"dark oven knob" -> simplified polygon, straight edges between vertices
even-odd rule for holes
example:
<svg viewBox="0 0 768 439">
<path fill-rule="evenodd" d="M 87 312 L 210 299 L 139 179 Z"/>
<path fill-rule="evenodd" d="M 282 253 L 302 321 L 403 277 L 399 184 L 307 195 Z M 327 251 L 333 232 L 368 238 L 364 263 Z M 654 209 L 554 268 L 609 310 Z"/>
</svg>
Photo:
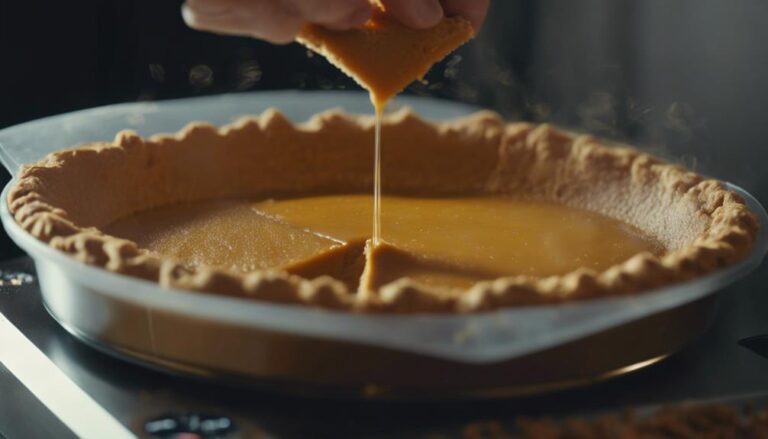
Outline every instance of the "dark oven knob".
<svg viewBox="0 0 768 439">
<path fill-rule="evenodd" d="M 233 434 L 237 430 L 231 419 L 225 416 L 210 415 L 190 413 L 185 414 L 171 415 L 166 415 L 154 418 L 144 423 L 144 429 L 147 434 L 153 437 L 165 439 L 224 439 Z"/>
</svg>

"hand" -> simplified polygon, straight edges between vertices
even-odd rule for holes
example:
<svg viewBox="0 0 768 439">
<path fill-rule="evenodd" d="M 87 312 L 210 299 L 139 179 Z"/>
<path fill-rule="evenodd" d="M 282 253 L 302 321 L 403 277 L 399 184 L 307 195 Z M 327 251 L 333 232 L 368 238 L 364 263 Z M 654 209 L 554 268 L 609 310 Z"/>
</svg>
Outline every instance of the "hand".
<svg viewBox="0 0 768 439">
<path fill-rule="evenodd" d="M 313 23 L 340 30 L 358 27 L 370 18 L 372 11 L 370 0 L 187 0 L 181 11 L 185 21 L 192 28 L 227 34 L 250 36 L 281 44 L 292 42 L 305 23 Z M 414 28 L 428 28 L 434 26 L 445 16 L 460 15 L 471 21 L 477 31 L 481 27 L 491 0 L 380 0 L 385 6 L 388 13 L 405 25 Z"/>
</svg>

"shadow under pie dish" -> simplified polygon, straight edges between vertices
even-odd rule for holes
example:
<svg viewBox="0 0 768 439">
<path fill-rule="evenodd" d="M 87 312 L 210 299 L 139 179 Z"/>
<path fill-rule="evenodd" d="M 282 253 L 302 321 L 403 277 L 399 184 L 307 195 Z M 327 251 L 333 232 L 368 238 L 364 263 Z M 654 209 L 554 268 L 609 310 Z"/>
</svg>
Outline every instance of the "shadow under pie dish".
<svg viewBox="0 0 768 439">
<path fill-rule="evenodd" d="M 467 312 L 641 292 L 707 274 L 747 257 L 757 234 L 757 221 L 741 199 L 718 183 L 630 148 L 607 146 L 591 137 L 564 132 L 547 125 L 510 124 L 487 112 L 447 122 L 425 122 L 406 110 L 386 117 L 383 128 L 382 174 L 385 193 L 383 239 L 389 243 L 372 249 L 360 224 L 370 228 L 370 216 L 365 209 L 372 182 L 373 119 L 333 111 L 320 114 L 304 124 L 293 124 L 275 110 L 221 128 L 195 123 L 175 135 L 158 135 L 147 139 L 122 131 L 112 143 L 90 144 L 52 154 L 36 164 L 22 168 L 8 198 L 11 214 L 28 233 L 79 260 L 108 270 L 159 282 L 163 286 L 279 302 L 372 312 Z M 445 211 L 477 225 L 478 235 L 503 243 L 489 250 L 509 259 L 488 258 L 489 243 L 472 248 Z M 411 234 L 395 229 L 396 219 L 426 204 L 426 213 L 414 221 Z M 505 233 L 503 218 L 516 212 L 528 212 Z M 420 235 L 434 238 L 430 248 L 417 242 Z M 525 229 L 530 242 L 510 233 Z M 388 204 L 394 216 L 386 222 Z M 350 230 L 331 230 L 341 224 Z"/>
</svg>

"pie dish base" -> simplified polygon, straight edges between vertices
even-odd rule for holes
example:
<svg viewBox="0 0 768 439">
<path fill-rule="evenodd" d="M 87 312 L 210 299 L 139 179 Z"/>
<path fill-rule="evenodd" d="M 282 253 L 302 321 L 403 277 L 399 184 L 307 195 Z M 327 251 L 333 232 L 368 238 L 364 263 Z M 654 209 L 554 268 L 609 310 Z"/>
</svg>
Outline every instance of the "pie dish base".
<svg viewBox="0 0 768 439">
<path fill-rule="evenodd" d="M 155 334 L 149 347 L 131 332 L 142 326 L 143 308 L 127 303 L 111 302 L 109 312 L 124 325 L 110 328 L 107 334 L 96 335 L 47 306 L 49 313 L 71 334 L 88 345 L 112 356 L 166 373 L 196 379 L 303 397 L 361 398 L 376 400 L 436 400 L 522 397 L 586 386 L 635 372 L 660 362 L 706 331 L 716 311 L 716 296 L 709 297 L 572 342 L 511 360 L 487 365 L 465 364 L 377 347 L 276 333 L 271 331 L 232 326 L 224 328 L 213 322 L 174 313 L 157 313 L 153 314 Z M 210 364 L 210 358 L 216 358 L 216 364 Z"/>
</svg>

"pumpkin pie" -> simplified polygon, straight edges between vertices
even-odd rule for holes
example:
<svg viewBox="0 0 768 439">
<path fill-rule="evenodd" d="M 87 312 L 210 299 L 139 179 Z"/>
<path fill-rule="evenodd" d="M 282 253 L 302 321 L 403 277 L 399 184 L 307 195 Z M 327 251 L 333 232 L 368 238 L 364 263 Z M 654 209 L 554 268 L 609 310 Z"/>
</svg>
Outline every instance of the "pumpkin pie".
<svg viewBox="0 0 768 439">
<path fill-rule="evenodd" d="M 562 302 L 637 293 L 695 278 L 734 264 L 749 255 L 759 225 L 742 199 L 719 183 L 634 149 L 544 125 L 508 123 L 489 111 L 445 122 L 429 122 L 406 110 L 383 117 L 382 134 L 388 141 L 381 160 L 384 189 L 382 228 L 384 244 L 370 246 L 373 118 L 329 111 L 296 125 L 275 110 L 220 127 L 197 122 L 174 134 L 143 138 L 130 131 L 120 132 L 113 142 L 87 144 L 51 154 L 39 162 L 22 168 L 7 200 L 16 221 L 32 236 L 83 262 L 118 273 L 154 281 L 163 286 L 255 300 L 367 312 L 470 312 L 514 306 Z"/>
</svg>

